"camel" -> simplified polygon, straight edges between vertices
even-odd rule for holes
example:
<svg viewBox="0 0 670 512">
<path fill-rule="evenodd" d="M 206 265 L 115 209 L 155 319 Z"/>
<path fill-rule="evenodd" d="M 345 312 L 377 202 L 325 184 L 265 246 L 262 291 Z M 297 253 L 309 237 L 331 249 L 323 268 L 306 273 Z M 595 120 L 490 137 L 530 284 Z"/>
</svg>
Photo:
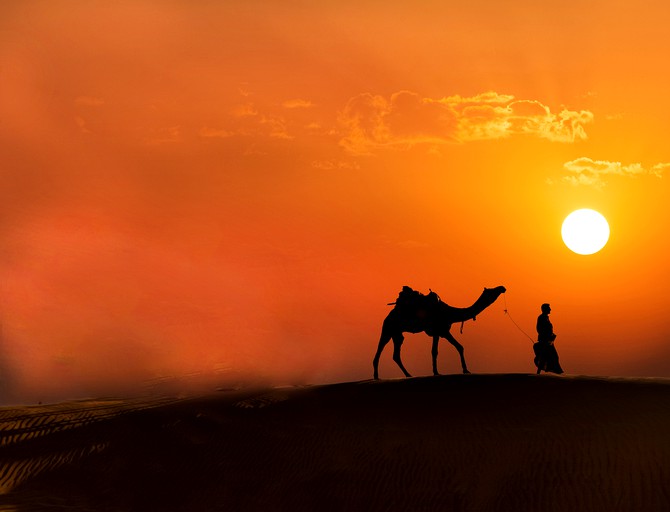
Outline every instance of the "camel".
<svg viewBox="0 0 670 512">
<path fill-rule="evenodd" d="M 485 288 L 482 294 L 470 307 L 462 308 L 455 308 L 441 301 L 437 295 L 432 292 L 427 297 L 407 288 L 412 293 L 420 295 L 422 299 L 411 304 L 404 305 L 396 303 L 383 322 L 382 331 L 377 350 L 373 361 L 374 379 L 379 379 L 378 372 L 379 359 L 384 348 L 392 338 L 394 346 L 393 358 L 406 377 L 412 377 L 401 362 L 401 348 L 404 338 L 403 333 L 415 333 L 424 332 L 433 339 L 432 346 L 432 363 L 434 375 L 439 375 L 437 368 L 438 342 L 440 338 L 444 338 L 455 347 L 460 356 L 463 373 L 469 374 L 464 356 L 464 348 L 453 336 L 450 332 L 451 324 L 464 322 L 471 319 L 475 320 L 477 315 L 496 301 L 499 296 L 506 291 L 505 286 L 499 286 L 495 288 Z"/>
</svg>

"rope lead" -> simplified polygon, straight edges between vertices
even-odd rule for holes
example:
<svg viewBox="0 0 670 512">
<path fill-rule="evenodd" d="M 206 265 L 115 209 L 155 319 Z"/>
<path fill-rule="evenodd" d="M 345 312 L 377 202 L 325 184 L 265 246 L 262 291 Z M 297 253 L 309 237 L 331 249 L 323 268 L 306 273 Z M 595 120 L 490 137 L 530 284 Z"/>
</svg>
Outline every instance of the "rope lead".
<svg viewBox="0 0 670 512">
<path fill-rule="evenodd" d="M 503 295 L 505 306 L 504 312 L 515 326 L 521 332 L 533 343 L 535 343 L 535 340 L 524 331 L 514 320 L 509 313 L 507 307 L 506 299 L 506 295 L 504 292 Z"/>
</svg>

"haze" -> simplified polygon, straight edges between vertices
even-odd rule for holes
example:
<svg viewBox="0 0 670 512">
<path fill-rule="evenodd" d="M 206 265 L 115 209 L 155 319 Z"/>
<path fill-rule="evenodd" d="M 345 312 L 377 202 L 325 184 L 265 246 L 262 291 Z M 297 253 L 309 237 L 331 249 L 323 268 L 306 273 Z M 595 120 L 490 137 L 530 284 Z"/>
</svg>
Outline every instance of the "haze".
<svg viewBox="0 0 670 512">
<path fill-rule="evenodd" d="M 550 302 L 561 360 L 567 372 L 576 374 L 670 376 L 667 295 L 669 247 L 667 118 L 670 72 L 663 59 L 670 53 L 669 7 L 654 2 L 513 2 L 504 3 L 306 2 L 3 2 L 0 8 L 0 213 L 0 402 L 35 401 L 135 391 L 168 379 L 195 377 L 230 383 L 262 379 L 278 385 L 368 379 L 382 321 L 402 285 L 435 290 L 452 306 L 469 306 L 485 287 L 506 285 L 508 293 L 459 334 L 472 372 L 533 372 L 531 344 L 504 315 L 504 306 L 531 335 L 541 302 Z M 607 216 L 611 239 L 602 252 L 586 257 L 573 254 L 561 243 L 560 224 L 576 208 L 593 208 Z M 430 374 L 430 339 L 409 335 L 402 351 L 406 367 L 415 375 Z M 446 343 L 440 352 L 441 370 L 459 372 L 458 356 Z M 382 374 L 400 377 L 389 352 L 382 359 Z"/>
</svg>

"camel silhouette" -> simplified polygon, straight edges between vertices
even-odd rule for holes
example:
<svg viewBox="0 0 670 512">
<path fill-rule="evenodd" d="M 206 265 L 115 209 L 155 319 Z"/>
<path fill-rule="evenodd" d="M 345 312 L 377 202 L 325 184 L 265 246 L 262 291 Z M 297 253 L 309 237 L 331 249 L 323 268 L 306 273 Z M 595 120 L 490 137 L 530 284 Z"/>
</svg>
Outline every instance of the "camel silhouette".
<svg viewBox="0 0 670 512">
<path fill-rule="evenodd" d="M 437 368 L 438 342 L 440 338 L 444 338 L 455 347 L 460 356 L 463 373 L 469 373 L 464 356 L 464 348 L 453 336 L 450 332 L 451 324 L 464 322 L 471 319 L 475 320 L 477 315 L 493 303 L 506 290 L 504 286 L 499 286 L 495 288 L 485 288 L 482 294 L 471 306 L 464 308 L 453 307 L 441 301 L 433 291 L 427 297 L 406 287 L 402 290 L 419 297 L 408 301 L 401 302 L 402 292 L 394 307 L 388 314 L 383 323 L 381 335 L 376 353 L 373 361 L 374 379 L 378 379 L 378 366 L 381 353 L 390 340 L 393 340 L 394 347 L 393 358 L 406 377 L 412 377 L 403 365 L 401 358 L 401 348 L 404 338 L 403 333 L 415 333 L 424 332 L 433 338 L 432 349 L 432 363 L 434 375 L 439 375 Z"/>
</svg>

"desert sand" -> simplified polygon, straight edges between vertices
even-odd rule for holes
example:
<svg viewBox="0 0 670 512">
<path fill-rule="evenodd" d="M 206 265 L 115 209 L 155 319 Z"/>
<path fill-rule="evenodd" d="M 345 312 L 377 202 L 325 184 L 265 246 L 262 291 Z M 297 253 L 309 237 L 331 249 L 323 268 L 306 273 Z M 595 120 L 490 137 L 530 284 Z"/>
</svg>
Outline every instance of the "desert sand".
<svg viewBox="0 0 670 512">
<path fill-rule="evenodd" d="M 346 383 L 318 386 L 214 392 L 206 396 L 91 400 L 50 405 L 0 409 L 0 510 L 148 511 L 251 510 L 276 511 L 316 510 L 573 511 L 670 511 L 670 380 L 512 374 L 492 375 L 460 375 Z"/>
</svg>

